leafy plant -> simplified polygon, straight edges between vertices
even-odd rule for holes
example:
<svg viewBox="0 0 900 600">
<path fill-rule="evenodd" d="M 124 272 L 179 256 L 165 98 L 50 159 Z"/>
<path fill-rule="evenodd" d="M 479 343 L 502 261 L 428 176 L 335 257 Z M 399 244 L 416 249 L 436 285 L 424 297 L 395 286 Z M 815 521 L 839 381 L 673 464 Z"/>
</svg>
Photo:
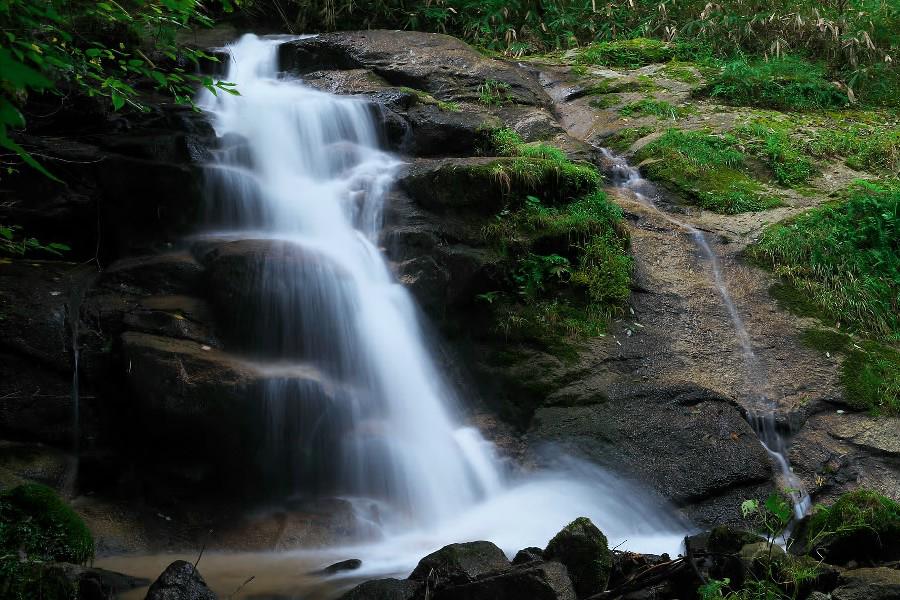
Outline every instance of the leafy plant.
<svg viewBox="0 0 900 600">
<path fill-rule="evenodd" d="M 0 5 L 0 146 L 15 153 L 22 161 L 52 177 L 13 137 L 13 132 L 26 126 L 22 105 L 34 94 L 55 94 L 62 105 L 71 93 L 106 99 L 114 111 L 129 106 L 141 110 L 145 108 L 140 98 L 139 85 L 148 85 L 173 97 L 176 101 L 189 104 L 197 86 L 204 86 L 213 93 L 220 91 L 237 94 L 234 84 L 195 74 L 183 64 L 197 66 L 201 60 L 214 61 L 218 60 L 201 50 L 182 47 L 174 41 L 177 30 L 212 24 L 196 0 L 144 2 L 125 5 L 114 2 L 91 2 L 79 0 L 6 0 Z"/>
<path fill-rule="evenodd" d="M 13 225 L 9 226 L 0 224 L 0 254 L 5 254 L 18 256 L 22 256 L 31 251 L 41 251 L 52 255 L 59 256 L 70 250 L 69 246 L 61 243 L 50 243 L 44 244 L 35 238 L 22 235 L 22 227 Z"/>
<path fill-rule="evenodd" d="M 509 96 L 510 86 L 508 83 L 491 79 L 487 79 L 479 88 L 479 95 L 478 99 L 480 103 L 490 106 L 498 106 L 511 101 Z"/>
</svg>

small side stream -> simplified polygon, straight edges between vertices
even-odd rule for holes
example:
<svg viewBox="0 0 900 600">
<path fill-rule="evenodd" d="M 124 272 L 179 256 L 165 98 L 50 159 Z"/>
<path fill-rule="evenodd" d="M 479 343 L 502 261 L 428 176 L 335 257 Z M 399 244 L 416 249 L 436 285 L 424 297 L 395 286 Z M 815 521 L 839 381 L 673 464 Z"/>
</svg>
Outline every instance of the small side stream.
<svg viewBox="0 0 900 600">
<path fill-rule="evenodd" d="M 727 287 L 720 260 L 709 244 L 705 234 L 697 228 L 660 209 L 657 203 L 659 192 L 653 184 L 641 176 L 639 171 L 620 156 L 615 155 L 606 148 L 597 148 L 609 165 L 608 172 L 613 186 L 626 191 L 641 204 L 651 209 L 667 221 L 689 234 L 709 267 L 712 281 L 728 314 L 741 349 L 752 408 L 748 412 L 748 420 L 755 431 L 761 443 L 778 467 L 785 486 L 790 491 L 797 519 L 803 517 L 810 507 L 810 499 L 802 484 L 792 471 L 788 460 L 785 440 L 777 429 L 775 416 L 778 402 L 767 391 L 767 375 L 754 350 L 752 342 L 742 318 Z"/>
</svg>

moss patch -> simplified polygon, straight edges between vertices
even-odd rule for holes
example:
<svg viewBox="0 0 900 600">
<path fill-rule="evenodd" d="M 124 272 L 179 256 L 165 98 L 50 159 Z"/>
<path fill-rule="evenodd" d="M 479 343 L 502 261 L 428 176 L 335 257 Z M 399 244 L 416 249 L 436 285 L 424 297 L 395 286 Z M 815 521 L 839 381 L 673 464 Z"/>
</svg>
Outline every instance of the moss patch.
<svg viewBox="0 0 900 600">
<path fill-rule="evenodd" d="M 760 184 L 739 170 L 744 165 L 745 157 L 735 146 L 734 138 L 727 135 L 715 135 L 705 132 L 670 129 L 663 136 L 641 149 L 637 154 L 637 160 L 646 161 L 645 169 L 648 176 L 679 193 L 685 198 L 707 209 L 728 214 L 762 210 L 780 205 L 780 200 L 765 191 Z"/>
<path fill-rule="evenodd" d="M 823 353 L 835 353 L 844 351 L 850 343 L 851 339 L 847 334 L 823 329 L 811 328 L 805 330 L 802 335 L 802 341 L 808 346 Z"/>
<path fill-rule="evenodd" d="M 417 101 L 424 104 L 437 106 L 440 110 L 448 112 L 461 112 L 461 107 L 457 102 L 442 101 L 435 98 L 431 95 L 424 91 L 407 87 L 400 87 L 400 91 L 414 95 Z"/>
<path fill-rule="evenodd" d="M 670 119 L 674 120 L 692 114 L 695 110 L 685 106 L 676 106 L 666 101 L 649 98 L 645 98 L 640 100 L 629 103 L 619 109 L 619 113 L 623 116 L 629 117 L 652 116 L 662 119 Z"/>
<path fill-rule="evenodd" d="M 622 152 L 626 151 L 638 140 L 654 132 L 655 128 L 648 126 L 641 126 L 621 129 L 616 133 L 606 139 L 604 143 L 607 147 L 615 151 Z"/>
<path fill-rule="evenodd" d="M 581 63 L 606 66 L 634 68 L 655 63 L 667 62 L 676 56 L 676 46 L 659 40 L 643 38 L 635 38 L 633 39 L 602 42 L 589 45 L 578 54 L 577 61 Z"/>
<path fill-rule="evenodd" d="M 875 342 L 862 343 L 861 349 L 850 352 L 845 359 L 842 369 L 842 379 L 844 383 L 847 403 L 851 406 L 860 410 L 868 410 L 875 414 L 885 414 L 891 416 L 900 416 L 900 352 L 886 345 Z"/>
</svg>

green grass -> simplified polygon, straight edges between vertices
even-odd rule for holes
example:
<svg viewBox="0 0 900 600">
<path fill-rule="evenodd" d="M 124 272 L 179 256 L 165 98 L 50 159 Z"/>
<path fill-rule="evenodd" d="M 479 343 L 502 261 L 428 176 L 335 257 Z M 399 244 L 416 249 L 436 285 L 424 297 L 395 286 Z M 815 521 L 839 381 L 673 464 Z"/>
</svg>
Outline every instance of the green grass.
<svg viewBox="0 0 900 600">
<path fill-rule="evenodd" d="M 631 127 L 622 129 L 604 140 L 604 145 L 613 150 L 619 152 L 625 152 L 638 140 L 654 132 L 656 128 L 649 126 L 642 126 L 638 127 Z"/>
<path fill-rule="evenodd" d="M 877 557 L 883 549 L 891 553 L 891 545 L 896 550 L 896 544 L 900 543 L 900 504 L 874 491 L 863 489 L 858 489 L 843 495 L 830 506 L 816 506 L 808 524 L 798 532 L 804 548 L 814 553 L 816 548 L 822 546 L 828 547 L 828 554 L 847 553 L 858 559 L 868 556 Z"/>
<path fill-rule="evenodd" d="M 900 167 L 900 128 L 895 117 L 893 122 L 871 124 L 836 122 L 832 126 L 821 131 L 807 143 L 806 149 L 811 155 L 819 157 L 844 157 L 848 166 L 854 169 L 896 177 Z"/>
<path fill-rule="evenodd" d="M 695 71 L 686 63 L 671 62 L 660 69 L 659 73 L 667 78 L 689 84 L 696 84 L 702 81 Z"/>
<path fill-rule="evenodd" d="M 758 119 L 739 126 L 734 133 L 746 146 L 749 151 L 763 160 L 772 173 L 777 182 L 786 186 L 796 186 L 807 183 L 815 171 L 813 164 L 804 153 L 802 147 L 798 147 L 792 140 L 791 129 L 781 124 Z"/>
<path fill-rule="evenodd" d="M 847 334 L 829 330 L 814 328 L 809 328 L 804 331 L 802 335 L 802 341 L 808 346 L 823 353 L 836 353 L 844 351 L 850 343 L 851 339 Z"/>
<path fill-rule="evenodd" d="M 675 106 L 666 101 L 649 98 L 643 99 L 631 102 L 619 109 L 619 113 L 623 116 L 628 117 L 653 116 L 662 119 L 678 119 L 696 112 L 689 107 Z"/>
<path fill-rule="evenodd" d="M 605 109 L 610 108 L 620 103 L 621 99 L 619 95 L 614 93 L 599 95 L 589 100 L 589 105 L 594 108 L 601 109 Z"/>
<path fill-rule="evenodd" d="M 479 94 L 478 101 L 482 104 L 489 106 L 498 106 L 512 101 L 509 97 L 510 87 L 508 83 L 491 79 L 487 79 L 479 88 Z"/>
<path fill-rule="evenodd" d="M 880 185 L 859 183 L 849 191 L 846 200 L 814 209 L 787 222 L 777 224 L 766 229 L 751 253 L 771 266 L 824 312 L 833 318 L 876 336 L 897 340 L 900 329 L 900 183 Z"/>
<path fill-rule="evenodd" d="M 663 136 L 644 147 L 636 155 L 637 161 L 646 161 L 646 172 L 651 179 L 661 182 L 687 199 L 707 209 L 728 214 L 762 210 L 780 205 L 780 201 L 766 192 L 761 185 L 740 170 L 744 165 L 745 155 L 736 148 L 736 139 L 728 135 L 714 135 L 707 132 L 670 129 Z"/>
<path fill-rule="evenodd" d="M 579 52 L 577 59 L 580 63 L 605 66 L 634 68 L 650 64 L 669 61 L 676 56 L 676 49 L 673 45 L 659 40 L 642 38 L 593 43 Z"/>
<path fill-rule="evenodd" d="M 843 107 L 850 102 L 847 94 L 828 80 L 823 69 L 814 63 L 795 57 L 784 57 L 767 60 L 749 60 L 742 58 L 726 63 L 719 74 L 709 78 L 707 91 L 712 97 L 720 99 L 730 104 L 787 110 L 805 110 Z"/>
<path fill-rule="evenodd" d="M 842 368 L 842 379 L 845 389 L 847 403 L 855 409 L 869 411 L 875 415 L 882 414 L 893 416 L 900 416 L 900 352 L 890 346 L 874 342 L 864 342 L 859 349 L 851 351 L 845 359 Z"/>
</svg>

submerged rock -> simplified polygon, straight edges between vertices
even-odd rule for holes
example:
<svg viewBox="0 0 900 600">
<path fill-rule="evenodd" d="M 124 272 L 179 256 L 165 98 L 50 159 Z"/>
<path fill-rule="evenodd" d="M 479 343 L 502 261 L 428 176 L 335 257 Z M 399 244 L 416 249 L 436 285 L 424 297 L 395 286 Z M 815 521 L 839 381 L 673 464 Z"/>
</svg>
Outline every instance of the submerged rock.
<svg viewBox="0 0 900 600">
<path fill-rule="evenodd" d="M 361 567 L 362 563 L 361 559 L 349 559 L 337 562 L 323 568 L 320 573 L 329 575 L 341 572 L 355 570 Z"/>
<path fill-rule="evenodd" d="M 605 535 L 586 517 L 580 517 L 568 525 L 551 539 L 543 555 L 549 560 L 556 560 L 565 565 L 575 590 L 580 598 L 604 591 L 609 580 L 612 564 L 612 558 Z"/>
<path fill-rule="evenodd" d="M 217 595 L 209 589 L 206 583 L 194 565 L 186 561 L 180 560 L 171 563 L 150 587 L 145 600 L 218 600 Z"/>
<path fill-rule="evenodd" d="M 493 543 L 485 541 L 451 544 L 421 559 L 409 578 L 415 580 L 426 580 L 440 585 L 468 583 L 487 575 L 510 570 L 510 563 L 502 550 Z"/>
</svg>

